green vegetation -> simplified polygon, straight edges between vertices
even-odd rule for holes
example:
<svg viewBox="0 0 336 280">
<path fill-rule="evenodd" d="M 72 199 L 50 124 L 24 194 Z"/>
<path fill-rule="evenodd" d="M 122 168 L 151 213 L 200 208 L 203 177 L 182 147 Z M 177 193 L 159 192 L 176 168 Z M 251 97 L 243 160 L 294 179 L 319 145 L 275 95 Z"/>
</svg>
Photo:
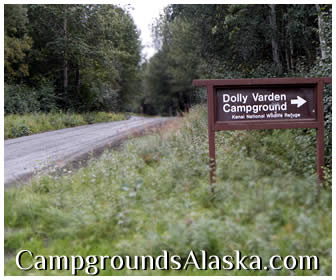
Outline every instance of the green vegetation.
<svg viewBox="0 0 336 280">
<path fill-rule="evenodd" d="M 4 5 L 5 62 L 5 114 L 19 114 L 31 112 L 48 112 L 55 110 L 78 112 L 99 111 L 115 112 L 126 111 L 151 114 L 174 115 L 187 111 L 190 106 L 205 101 L 201 89 L 192 88 L 192 79 L 266 78 L 271 77 L 322 77 L 331 76 L 332 30 L 332 6 L 327 4 L 304 5 L 300 4 L 290 5 L 263 4 L 255 5 L 229 4 L 192 5 L 174 4 L 168 5 L 162 14 L 153 24 L 153 32 L 157 53 L 147 61 L 141 57 L 141 45 L 138 31 L 129 12 L 129 8 L 115 5 L 8 5 Z M 325 113 L 325 122 L 326 164 L 331 167 L 331 124 L 332 120 L 331 103 L 331 86 L 329 85 L 324 93 Z M 306 135 L 307 131 L 303 130 L 302 135 Z"/>
<path fill-rule="evenodd" d="M 12 138 L 20 137 L 43 132 L 82 125 L 104 122 L 118 121 L 122 120 L 127 119 L 124 113 L 91 112 L 83 114 L 75 113 L 49 112 L 51 113 L 30 113 L 22 115 L 6 115 L 4 119 L 4 135 L 5 139 Z"/>
<path fill-rule="evenodd" d="M 37 177 L 30 183 L 19 188 L 5 190 L 5 227 L 6 275 L 48 274 L 69 274 L 69 271 L 26 272 L 17 270 L 14 256 L 21 248 L 43 255 L 160 255 L 164 249 L 184 257 L 192 248 L 198 255 L 200 250 L 207 250 L 208 254 L 231 255 L 235 249 L 246 255 L 259 255 L 266 259 L 272 255 L 317 255 L 320 260 L 320 271 L 192 271 L 101 271 L 101 275 L 145 274 L 176 275 L 311 275 L 331 275 L 331 199 L 332 97 L 330 84 L 324 91 L 326 180 L 324 188 L 317 186 L 315 172 L 315 131 L 311 129 L 221 132 L 216 135 L 217 151 L 217 181 L 214 194 L 209 190 L 208 171 L 207 115 L 204 106 L 196 105 L 186 116 L 164 132 L 128 141 L 120 150 L 107 152 L 100 158 L 74 172 L 63 170 L 63 176 L 55 174 Z M 157 52 L 150 60 L 141 59 L 139 33 L 127 8 L 114 5 L 6 5 L 4 9 L 5 138 L 16 137 L 49 130 L 90 123 L 123 119 L 125 111 L 167 115 L 181 114 L 193 105 L 206 102 L 203 90 L 191 86 L 193 79 L 292 77 L 320 77 L 331 76 L 332 5 L 265 5 L 188 5 L 170 4 L 152 26 Z M 99 111 L 115 113 L 95 113 Z"/>
<path fill-rule="evenodd" d="M 331 5 L 276 5 L 272 4 L 250 5 L 233 4 L 229 5 L 191 5 L 173 4 L 167 6 L 164 12 L 153 25 L 153 32 L 158 51 L 148 62 L 143 65 L 143 93 L 141 99 L 152 111 L 167 115 L 187 110 L 191 104 L 198 104 L 204 100 L 204 94 L 200 88 L 191 87 L 193 79 L 221 79 L 287 77 L 331 77 L 332 53 L 331 39 L 332 15 Z M 331 146 L 332 142 L 331 127 L 332 118 L 331 101 L 332 92 L 329 84 L 324 92 L 325 132 L 325 146 L 326 164 L 331 168 Z M 306 130 L 293 131 L 294 134 L 311 135 L 311 143 L 315 136 Z"/>
<path fill-rule="evenodd" d="M 91 111 L 114 111 L 127 110 L 133 100 L 132 96 L 137 90 L 140 57 L 140 44 L 138 31 L 127 9 L 123 9 L 115 5 L 46 5 L 42 4 L 16 5 L 6 4 L 4 8 L 5 20 L 4 24 L 5 42 L 5 83 L 9 85 L 32 91 L 46 83 L 50 86 L 53 97 L 47 104 L 43 103 L 42 110 L 47 112 L 49 107 L 43 105 L 54 105 L 59 109 L 84 112 Z M 36 96 L 29 96 L 32 101 L 36 97 L 38 104 L 41 100 Z M 11 93 L 7 98 L 14 98 Z"/>
<path fill-rule="evenodd" d="M 158 51 L 143 67 L 144 71 L 144 102 L 151 104 L 159 112 L 168 114 L 172 111 L 186 110 L 188 104 L 200 102 L 196 97 L 197 90 L 191 86 L 192 79 L 217 79 L 250 78 L 331 76 L 331 5 L 277 5 L 273 4 L 247 5 L 236 4 L 226 5 L 220 5 L 172 4 L 167 7 L 162 15 L 153 25 L 153 32 Z"/>
<path fill-rule="evenodd" d="M 216 135 L 217 151 L 217 180 L 215 192 L 211 194 L 208 177 L 207 111 L 201 106 L 196 106 L 190 113 L 162 133 L 131 140 L 123 145 L 120 150 L 105 152 L 100 159 L 91 161 L 88 166 L 65 176 L 47 175 L 35 178 L 30 184 L 5 191 L 5 250 L 7 258 L 5 269 L 5 275 L 69 275 L 71 271 L 19 271 L 15 264 L 15 254 L 21 249 L 27 249 L 39 255 L 110 255 L 160 255 L 162 250 L 167 250 L 172 254 L 187 255 L 192 248 L 198 256 L 200 250 L 206 250 L 208 254 L 231 255 L 234 250 L 240 250 L 243 255 L 259 255 L 266 259 L 273 255 L 317 255 L 320 260 L 320 271 L 236 271 L 157 271 L 101 271 L 100 275 L 287 275 L 331 275 L 332 224 L 330 175 L 325 190 L 318 187 L 314 174 L 314 146 L 310 135 L 292 133 L 291 130 L 221 132 Z"/>
<path fill-rule="evenodd" d="M 147 61 L 141 57 L 141 45 L 138 31 L 127 7 L 120 7 L 116 5 L 33 5 L 4 5 L 5 60 L 5 84 L 34 89 L 42 87 L 46 82 L 53 91 L 52 105 L 64 110 L 81 111 L 119 111 L 127 110 L 137 112 L 145 111 L 152 114 L 176 114 L 189 108 L 191 104 L 199 103 L 198 91 L 190 85 L 193 79 L 202 78 L 233 78 L 331 76 L 331 26 L 332 10 L 331 5 L 304 5 L 300 4 L 290 5 L 263 4 L 255 5 L 214 5 L 194 5 L 172 4 L 167 6 L 163 13 L 153 24 L 153 34 L 158 52 Z M 48 110 L 48 106 L 42 106 L 42 110 Z"/>
</svg>

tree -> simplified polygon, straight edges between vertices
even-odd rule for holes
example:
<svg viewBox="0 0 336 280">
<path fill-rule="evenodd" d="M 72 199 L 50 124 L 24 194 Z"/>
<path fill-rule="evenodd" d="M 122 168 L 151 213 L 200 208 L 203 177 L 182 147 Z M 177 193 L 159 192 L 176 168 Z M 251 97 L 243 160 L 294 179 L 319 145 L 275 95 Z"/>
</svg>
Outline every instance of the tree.
<svg viewBox="0 0 336 280">
<path fill-rule="evenodd" d="M 4 7 L 4 44 L 5 42 L 4 51 L 4 60 L 5 82 L 13 82 L 22 81 L 23 78 L 29 75 L 29 69 L 27 61 L 27 54 L 31 48 L 32 42 L 31 38 L 27 35 L 27 25 L 28 21 L 27 14 L 27 9 L 22 5 L 10 5 L 6 4 Z"/>
<path fill-rule="evenodd" d="M 143 100 L 141 105 L 150 104 L 154 109 L 156 113 L 162 113 L 171 115 L 174 112 L 176 112 L 177 106 L 177 100 L 172 96 L 171 83 L 172 78 L 168 70 L 168 62 L 167 57 L 163 51 L 158 51 L 151 59 L 149 64 L 147 65 L 145 75 L 144 86 L 144 90 L 146 94 Z"/>
<path fill-rule="evenodd" d="M 326 25 L 325 20 L 323 16 L 321 8 L 319 4 L 315 4 L 316 9 L 317 13 L 318 23 L 318 31 L 320 44 L 321 56 L 322 60 L 325 60 L 327 57 L 327 46 L 326 29 Z"/>
<path fill-rule="evenodd" d="M 281 74 L 283 73 L 283 69 L 282 64 L 280 58 L 280 52 L 279 39 L 277 23 L 276 9 L 276 5 L 272 4 L 268 6 L 270 6 L 270 20 L 271 32 L 272 52 L 273 60 L 276 65 L 277 70 L 277 74 Z"/>
<path fill-rule="evenodd" d="M 28 11 L 30 23 L 30 32 L 34 43 L 31 58 L 31 64 L 35 77 L 43 76 L 55 81 L 56 88 L 63 100 L 62 106 L 76 110 L 88 110 L 107 109 L 106 104 L 114 104 L 113 109 L 122 109 L 132 93 L 139 69 L 140 53 L 139 35 L 131 17 L 128 12 L 114 5 L 29 5 Z"/>
<path fill-rule="evenodd" d="M 167 7 L 164 12 L 156 22 L 154 28 L 155 41 L 160 53 L 150 60 L 147 68 L 158 77 L 159 73 L 152 69 L 152 65 L 158 65 L 158 60 L 167 68 L 162 75 L 167 78 L 167 87 L 163 92 L 173 100 L 178 100 L 180 110 L 184 109 L 183 102 L 193 96 L 192 80 L 198 78 L 232 78 L 277 77 L 294 75 L 299 75 L 303 72 L 307 73 L 317 60 L 320 42 L 328 41 L 328 36 L 323 35 L 328 27 L 318 29 L 318 18 L 315 5 L 239 5 L 235 4 L 229 5 L 188 5 L 172 4 Z M 322 10 L 328 11 L 330 5 L 323 5 L 321 9 L 320 25 L 327 20 Z M 331 41 L 323 49 L 331 51 Z M 147 77 L 147 84 L 151 83 L 151 78 Z M 149 93 L 154 96 L 159 94 Z"/>
</svg>

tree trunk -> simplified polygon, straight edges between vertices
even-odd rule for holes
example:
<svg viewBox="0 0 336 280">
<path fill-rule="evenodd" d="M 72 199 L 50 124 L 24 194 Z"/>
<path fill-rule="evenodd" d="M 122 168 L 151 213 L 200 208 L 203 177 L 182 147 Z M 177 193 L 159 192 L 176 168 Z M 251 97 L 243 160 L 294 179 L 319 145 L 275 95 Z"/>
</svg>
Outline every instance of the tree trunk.
<svg viewBox="0 0 336 280">
<path fill-rule="evenodd" d="M 276 65 L 278 74 L 282 74 L 283 73 L 283 69 L 280 57 L 279 37 L 277 28 L 276 9 L 275 10 L 276 5 L 274 4 L 270 4 L 272 5 L 269 5 L 271 10 L 270 17 L 270 24 L 272 33 L 271 40 L 272 46 L 272 50 L 273 60 Z"/>
<path fill-rule="evenodd" d="M 67 51 L 67 18 L 66 11 L 65 9 L 63 26 L 65 43 L 64 46 L 64 53 L 63 70 L 64 78 L 63 82 L 64 90 L 65 95 L 67 95 L 68 83 L 68 68 Z M 66 7 L 65 8 L 66 10 Z"/>
<path fill-rule="evenodd" d="M 290 55 L 291 69 L 294 70 L 295 70 L 295 65 L 294 52 L 294 48 L 293 39 L 294 38 L 290 37 L 289 45 L 290 49 Z"/>
<path fill-rule="evenodd" d="M 290 73 L 291 69 L 290 61 L 290 57 L 289 53 L 288 48 L 285 48 L 285 55 L 287 68 L 287 72 Z"/>
<path fill-rule="evenodd" d="M 313 62 L 312 59 L 311 51 L 309 49 L 305 43 L 304 45 L 304 49 L 306 53 L 309 66 L 310 64 L 311 66 Z"/>
<path fill-rule="evenodd" d="M 324 33 L 325 23 L 322 14 L 321 9 L 319 4 L 315 4 L 315 5 L 317 12 L 318 20 L 319 38 L 320 43 L 321 55 L 322 60 L 324 60 L 327 58 L 326 41 L 325 35 Z"/>
<path fill-rule="evenodd" d="M 76 71 L 76 88 L 77 94 L 79 97 L 80 91 L 80 67 L 78 64 Z"/>
</svg>

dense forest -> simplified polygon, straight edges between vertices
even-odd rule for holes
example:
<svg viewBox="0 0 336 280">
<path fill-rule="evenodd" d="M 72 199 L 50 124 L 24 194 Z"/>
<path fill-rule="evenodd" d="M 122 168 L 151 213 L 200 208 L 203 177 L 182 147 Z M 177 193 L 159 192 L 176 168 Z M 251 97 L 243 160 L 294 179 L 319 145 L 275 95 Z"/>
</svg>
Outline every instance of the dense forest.
<svg viewBox="0 0 336 280">
<path fill-rule="evenodd" d="M 5 113 L 20 113 L 39 110 L 48 111 L 56 108 L 64 110 L 81 111 L 126 111 L 144 112 L 156 114 L 175 114 L 188 109 L 191 104 L 199 102 L 202 94 L 191 86 L 191 80 L 198 78 L 239 78 L 262 77 L 307 76 L 331 76 L 331 5 L 190 5 L 175 4 L 167 6 L 163 13 L 153 24 L 153 35 L 157 52 L 150 60 L 141 64 L 141 44 L 138 31 L 128 10 L 114 5 L 5 5 Z"/>
<path fill-rule="evenodd" d="M 183 110 L 189 103 L 198 102 L 197 93 L 191 85 L 191 81 L 196 78 L 248 78 L 310 76 L 331 76 L 331 5 L 169 5 L 163 14 L 152 27 L 158 51 L 148 64 L 143 66 L 145 78 L 144 92 L 148 103 L 152 103 L 158 112 L 165 112 Z"/>
<path fill-rule="evenodd" d="M 34 111 L 49 111 L 55 109 L 78 111 L 90 111 L 97 110 L 116 111 L 128 109 L 127 105 L 137 90 L 141 46 L 137 29 L 129 12 L 113 5 L 5 5 L 5 113 L 22 113 Z"/>
<path fill-rule="evenodd" d="M 58 111 L 82 112 L 95 111 L 122 112 L 129 111 L 139 113 L 170 115 L 180 114 L 194 104 L 206 101 L 204 91 L 192 87 L 192 80 L 199 78 L 214 78 L 307 77 L 331 76 L 331 54 L 332 10 L 331 5 L 234 5 L 191 5 L 173 4 L 167 6 L 152 26 L 154 43 L 157 50 L 156 54 L 148 60 L 142 57 L 140 35 L 128 9 L 113 5 L 5 5 L 5 62 L 5 114 Z M 331 152 L 331 85 L 325 92 L 326 144 L 327 150 Z"/>
</svg>

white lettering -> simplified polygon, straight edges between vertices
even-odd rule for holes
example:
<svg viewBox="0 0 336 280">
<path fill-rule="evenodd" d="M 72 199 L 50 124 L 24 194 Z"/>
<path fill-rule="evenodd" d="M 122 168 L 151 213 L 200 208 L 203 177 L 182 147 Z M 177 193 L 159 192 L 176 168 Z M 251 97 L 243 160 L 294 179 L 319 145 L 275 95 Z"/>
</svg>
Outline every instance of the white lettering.
<svg viewBox="0 0 336 280">
<path fill-rule="evenodd" d="M 223 260 L 224 263 L 229 265 L 229 267 L 225 267 L 223 264 L 223 269 L 228 270 L 232 270 L 234 267 L 233 263 L 228 260 L 228 259 L 233 260 L 233 257 L 231 256 L 225 256 L 224 255 Z"/>
<path fill-rule="evenodd" d="M 171 258 L 171 262 L 177 265 L 176 267 L 172 267 L 171 265 L 171 269 L 176 270 L 177 270 L 181 269 L 181 265 L 180 260 L 181 262 L 181 257 L 177 255 L 173 255 Z M 177 259 L 179 260 L 174 260 Z"/>
<path fill-rule="evenodd" d="M 35 260 L 39 260 L 40 258 L 40 261 L 35 262 L 34 267 L 37 270 L 46 270 L 46 264 L 47 266 L 46 259 L 44 256 L 39 255 L 35 257 Z"/>
<path fill-rule="evenodd" d="M 126 256 L 126 263 L 125 261 L 127 269 L 132 270 L 136 270 L 140 269 L 138 267 L 139 262 L 138 261 L 138 256 L 134 256 L 134 263 L 132 268 L 132 258 L 130 256 Z"/>
<path fill-rule="evenodd" d="M 168 268 L 168 252 L 165 250 L 163 250 L 163 255 L 158 256 L 155 261 L 156 261 L 156 266 L 159 270 L 163 270 L 163 269 L 167 270 Z M 163 267 L 160 266 L 160 262 L 162 258 L 163 260 Z"/>
<path fill-rule="evenodd" d="M 193 251 L 191 250 L 188 256 L 187 261 L 186 261 L 184 266 L 183 269 L 186 270 L 189 264 L 190 265 L 194 265 L 199 271 L 200 267 L 199 264 L 198 264 L 196 256 L 195 256 Z M 189 261 L 190 257 L 193 260 Z"/>
<path fill-rule="evenodd" d="M 280 261 L 282 260 L 281 256 L 277 255 L 273 256 L 270 259 L 269 264 L 272 270 L 278 270 L 282 269 L 282 268 L 281 264 L 280 266 L 275 266 L 274 263 L 276 259 L 279 259 Z"/>
<path fill-rule="evenodd" d="M 68 257 L 64 256 L 49 256 L 50 268 L 52 270 L 57 269 L 58 270 L 64 270 L 62 269 L 68 270 L 69 268 L 69 262 Z M 55 267 L 55 258 L 56 260 L 56 268 Z M 64 263 L 64 269 L 62 265 L 62 264 Z"/>
<path fill-rule="evenodd" d="M 113 256 L 111 259 L 110 263 L 112 268 L 116 270 L 119 270 L 123 268 L 124 266 L 124 262 L 122 257 L 118 255 L 117 256 Z M 117 268 L 116 264 L 116 260 L 119 260 L 119 265 Z"/>
<path fill-rule="evenodd" d="M 100 268 L 103 270 L 105 270 L 105 266 L 106 264 L 105 259 L 109 259 L 111 257 L 109 256 L 100 256 L 100 266 L 101 264 Z"/>
<path fill-rule="evenodd" d="M 223 109 L 223 111 L 227 113 L 230 112 L 230 105 L 228 104 L 224 104 Z M 225 108 L 228 107 L 228 109 Z"/>
<path fill-rule="evenodd" d="M 21 256 L 25 253 L 27 252 L 31 257 L 33 257 L 33 253 L 31 251 L 27 250 L 21 250 L 21 252 L 20 250 L 16 256 L 16 264 L 19 269 L 24 270 L 28 270 L 32 269 L 33 265 L 30 265 L 30 266 L 26 268 L 22 267 L 21 262 Z"/>
<path fill-rule="evenodd" d="M 146 259 L 149 259 L 150 261 L 150 270 L 153 270 L 154 268 L 154 260 L 152 256 L 148 256 L 148 255 L 146 256 L 141 256 L 142 269 L 145 270 L 147 270 L 147 264 Z"/>
<path fill-rule="evenodd" d="M 72 275 L 76 275 L 77 274 L 77 270 L 82 270 L 84 266 L 84 260 L 82 256 L 71 256 L 72 260 Z M 80 261 L 79 266 L 77 266 L 77 262 L 78 258 Z"/>
<path fill-rule="evenodd" d="M 318 270 L 319 268 L 319 260 L 317 256 L 299 256 L 300 269 L 303 270 L 305 269 L 305 263 L 307 263 L 307 269 L 310 270 L 312 269 L 311 263 L 312 265 L 312 258 L 313 260 L 314 266 L 314 270 Z"/>
<path fill-rule="evenodd" d="M 244 262 L 247 258 L 247 256 L 243 256 L 241 259 L 241 255 L 240 251 L 236 250 L 235 249 L 236 254 L 237 268 L 239 271 L 241 268 L 241 266 L 244 270 L 248 270 L 249 269 L 245 266 Z"/>
<path fill-rule="evenodd" d="M 86 274 L 91 275 L 96 275 L 99 271 L 97 267 L 95 266 L 98 262 L 98 260 L 97 256 L 87 256 L 85 259 L 87 265 L 88 265 L 85 269 Z M 93 271 L 91 273 L 90 270 L 92 267 Z"/>
<path fill-rule="evenodd" d="M 212 270 L 216 270 L 214 269 L 219 270 L 220 268 L 220 260 L 218 256 L 214 255 L 213 255 L 209 257 L 209 261 L 212 259 L 214 259 L 213 261 L 209 262 L 209 267 Z"/>
<path fill-rule="evenodd" d="M 223 103 L 229 102 L 230 100 L 230 95 L 226 94 L 223 94 Z"/>
<path fill-rule="evenodd" d="M 262 262 L 260 257 L 255 255 L 251 256 L 250 259 L 251 261 L 249 265 L 250 269 L 252 269 L 256 270 L 256 269 L 260 270 L 262 265 Z M 257 266 L 254 266 L 255 265 Z"/>
<path fill-rule="evenodd" d="M 287 255 L 284 259 L 284 265 L 286 269 L 292 270 L 296 269 L 297 265 L 297 261 L 295 257 L 290 255 L 288 257 Z M 290 267 L 289 265 L 290 259 L 292 264 Z"/>
<path fill-rule="evenodd" d="M 207 266 L 207 252 L 203 250 L 201 250 L 202 258 L 202 269 L 205 270 L 206 270 Z"/>
</svg>

